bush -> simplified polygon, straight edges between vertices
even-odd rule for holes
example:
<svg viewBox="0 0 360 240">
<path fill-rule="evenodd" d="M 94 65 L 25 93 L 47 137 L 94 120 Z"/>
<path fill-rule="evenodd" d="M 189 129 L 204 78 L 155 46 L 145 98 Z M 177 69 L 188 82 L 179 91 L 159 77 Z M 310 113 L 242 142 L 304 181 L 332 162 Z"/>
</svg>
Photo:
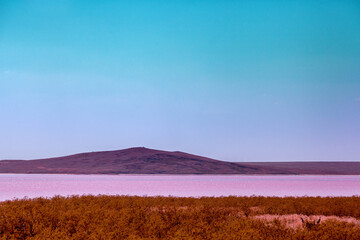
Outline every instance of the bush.
<svg viewBox="0 0 360 240">
<path fill-rule="evenodd" d="M 324 215 L 350 216 L 359 219 L 360 197 L 328 197 L 324 198 L 316 197 L 282 197 L 213 197 L 191 198 L 158 197 L 102 196 L 82 196 L 62 197 L 58 196 L 50 199 L 43 198 L 6 201 L 0 203 L 0 239 L 360 239 L 360 229 L 358 225 L 332 220 L 325 221 L 313 228 L 302 227 L 295 229 L 287 227 L 279 220 L 267 221 L 263 219 L 256 219 L 252 217 L 255 213 L 250 209 L 261 209 L 261 214 L 301 214 L 308 215 L 313 214 Z"/>
</svg>

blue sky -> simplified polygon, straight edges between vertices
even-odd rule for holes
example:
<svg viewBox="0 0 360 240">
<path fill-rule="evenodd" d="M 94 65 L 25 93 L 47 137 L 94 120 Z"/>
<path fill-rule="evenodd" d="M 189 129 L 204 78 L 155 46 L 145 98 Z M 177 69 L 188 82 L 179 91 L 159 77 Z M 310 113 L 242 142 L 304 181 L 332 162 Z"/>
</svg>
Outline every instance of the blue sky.
<svg viewBox="0 0 360 240">
<path fill-rule="evenodd" d="M 117 1 L 90 1 L 0 0 L 0 159 L 29 159 L 55 156 L 87 151 L 119 149 L 136 146 L 168 150 L 178 150 L 229 161 L 360 160 L 360 3 L 356 1 Z"/>
</svg>

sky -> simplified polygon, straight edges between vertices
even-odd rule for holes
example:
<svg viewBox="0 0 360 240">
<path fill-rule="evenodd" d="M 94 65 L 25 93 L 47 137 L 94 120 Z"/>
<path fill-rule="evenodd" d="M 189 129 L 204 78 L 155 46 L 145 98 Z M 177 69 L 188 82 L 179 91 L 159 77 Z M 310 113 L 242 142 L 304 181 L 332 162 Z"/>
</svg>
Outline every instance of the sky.
<svg viewBox="0 0 360 240">
<path fill-rule="evenodd" d="M 156 0 L 140 1 L 46 0 L 0 0 L 0 159 L 30 159 L 59 156 L 90 151 L 123 149 L 138 146 L 173 151 L 177 150 L 227 161 L 287 161 L 360 160 L 360 2 L 347 0 L 296 0 L 292 1 L 268 0 L 209 1 L 193 0 L 172 1 Z"/>
</svg>

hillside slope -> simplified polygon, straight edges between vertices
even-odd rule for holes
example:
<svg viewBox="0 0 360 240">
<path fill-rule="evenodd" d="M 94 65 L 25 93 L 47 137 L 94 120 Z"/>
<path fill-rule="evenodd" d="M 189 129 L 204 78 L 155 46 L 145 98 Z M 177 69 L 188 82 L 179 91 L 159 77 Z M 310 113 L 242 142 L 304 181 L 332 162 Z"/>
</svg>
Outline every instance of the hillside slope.
<svg viewBox="0 0 360 240">
<path fill-rule="evenodd" d="M 275 170 L 267 169 L 260 167 L 249 167 L 245 165 L 229 162 L 220 161 L 212 159 L 176 151 L 176 152 L 163 151 L 144 148 L 129 148 L 129 149 L 114 151 L 94 152 L 84 153 L 61 157 L 35 160 L 6 160 L 0 161 L 0 173 L 56 173 L 79 174 L 253 174 L 280 173 Z"/>
<path fill-rule="evenodd" d="M 296 174 L 333 175 L 360 175 L 360 162 L 245 162 L 239 163 L 221 161 L 177 151 L 173 152 L 138 147 L 121 150 L 83 153 L 67 156 L 52 158 L 32 160 L 6 160 L 0 161 L 0 173 L 14 173 L 61 174 Z"/>
</svg>

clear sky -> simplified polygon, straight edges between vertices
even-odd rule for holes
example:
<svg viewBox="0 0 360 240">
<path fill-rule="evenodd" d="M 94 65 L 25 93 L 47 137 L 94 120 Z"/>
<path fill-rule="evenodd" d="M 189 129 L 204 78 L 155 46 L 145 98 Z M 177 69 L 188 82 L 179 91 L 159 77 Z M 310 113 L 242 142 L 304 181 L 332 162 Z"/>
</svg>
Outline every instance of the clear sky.
<svg viewBox="0 0 360 240">
<path fill-rule="evenodd" d="M 201 1 L 162 1 L 150 0 L 146 1 L 36 0 L 0 0 L 0 159 L 28 159 L 56 156 L 88 151 L 120 149 L 137 146 L 168 150 L 178 150 L 228 161 L 313 160 L 360 160 L 360 1 L 277 0 Z"/>
</svg>

